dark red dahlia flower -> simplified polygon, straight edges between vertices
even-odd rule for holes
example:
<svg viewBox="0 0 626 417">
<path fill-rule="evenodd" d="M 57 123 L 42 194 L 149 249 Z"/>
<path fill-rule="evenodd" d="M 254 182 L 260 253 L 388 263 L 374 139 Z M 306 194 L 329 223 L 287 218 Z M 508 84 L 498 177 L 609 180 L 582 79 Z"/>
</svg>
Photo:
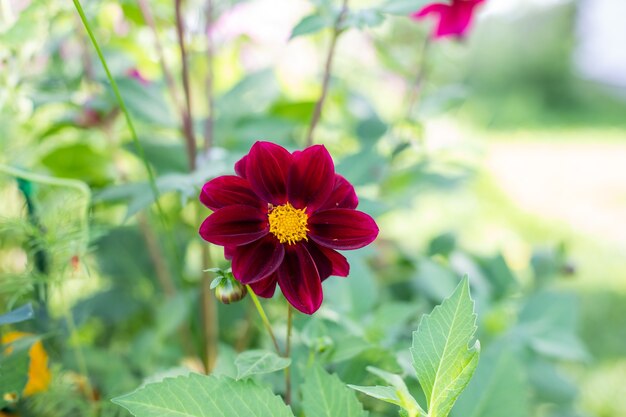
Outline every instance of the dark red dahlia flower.
<svg viewBox="0 0 626 417">
<path fill-rule="evenodd" d="M 235 166 L 236 176 L 223 176 L 215 178 L 204 185 L 200 197 L 201 202 L 214 211 L 201 225 L 199 233 L 206 241 L 225 247 L 225 256 L 232 261 L 232 271 L 235 278 L 244 284 L 249 284 L 256 294 L 263 297 L 272 297 L 278 284 L 287 300 L 297 309 L 310 315 L 319 309 L 323 298 L 322 282 L 331 275 L 346 277 L 349 272 L 349 265 L 345 257 L 336 251 L 358 249 L 371 243 L 378 236 L 378 228 L 371 216 L 356 210 L 358 200 L 353 187 L 347 180 L 335 173 L 332 158 L 324 146 L 317 145 L 292 153 L 280 146 L 269 142 L 256 142 L 251 149 Z"/>
<path fill-rule="evenodd" d="M 412 19 L 419 20 L 431 15 L 435 15 L 438 20 L 437 24 L 432 35 L 435 39 L 453 36 L 459 38 L 464 37 L 470 27 L 476 7 L 485 0 L 452 0 L 451 4 L 445 3 L 433 3 L 426 6 L 417 12 L 411 15 Z"/>
</svg>

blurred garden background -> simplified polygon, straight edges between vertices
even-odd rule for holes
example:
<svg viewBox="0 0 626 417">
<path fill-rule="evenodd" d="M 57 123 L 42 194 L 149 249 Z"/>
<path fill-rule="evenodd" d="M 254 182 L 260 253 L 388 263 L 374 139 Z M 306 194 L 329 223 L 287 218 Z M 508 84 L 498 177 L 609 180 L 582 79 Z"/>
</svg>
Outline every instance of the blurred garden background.
<svg viewBox="0 0 626 417">
<path fill-rule="evenodd" d="M 355 185 L 360 198 L 359 209 L 373 215 L 382 231 L 375 243 L 359 253 L 346 254 L 351 264 L 350 277 L 325 280 L 323 308 L 313 316 L 295 315 L 294 364 L 316 355 L 347 384 L 376 385 L 376 378 L 364 370 L 368 364 L 410 376 L 407 347 L 421 317 L 452 292 L 462 276 L 468 274 L 476 305 L 482 353 L 477 374 L 451 414 L 458 417 L 541 416 L 622 417 L 626 415 L 626 45 L 625 5 L 619 0 L 485 0 L 465 39 L 431 39 L 432 21 L 409 18 L 424 2 L 409 0 L 351 0 L 344 28 L 338 37 L 325 106 L 313 140 L 330 150 L 338 172 Z M 208 286 L 213 276 L 206 268 L 229 268 L 221 249 L 202 241 L 196 230 L 210 211 L 198 203 L 199 188 L 212 177 L 233 172 L 233 165 L 258 140 L 273 141 L 291 150 L 303 148 L 321 85 L 339 0 L 184 0 L 83 0 L 85 12 L 128 109 L 140 144 L 138 148 L 87 32 L 72 2 L 56 0 L 0 0 L 0 316 L 30 303 L 34 317 L 0 326 L 4 344 L 16 330 L 40 337 L 48 357 L 49 383 L 16 403 L 4 397 L 0 409 L 23 416 L 130 416 L 109 399 L 130 392 L 147 379 L 193 371 L 231 375 L 238 351 L 271 345 L 248 297 L 230 306 L 218 303 Z M 277 296 L 264 304 L 279 334 L 284 333 L 285 317 Z M 359 396 L 373 417 L 398 415 L 394 407 Z M 144 162 L 151 168 L 160 197 L 156 203 Z M 264 381 L 280 390 L 280 380 L 269 375 Z M 212 340 L 217 348 L 215 365 L 210 358 Z M 410 389 L 420 390 L 414 377 Z"/>
</svg>

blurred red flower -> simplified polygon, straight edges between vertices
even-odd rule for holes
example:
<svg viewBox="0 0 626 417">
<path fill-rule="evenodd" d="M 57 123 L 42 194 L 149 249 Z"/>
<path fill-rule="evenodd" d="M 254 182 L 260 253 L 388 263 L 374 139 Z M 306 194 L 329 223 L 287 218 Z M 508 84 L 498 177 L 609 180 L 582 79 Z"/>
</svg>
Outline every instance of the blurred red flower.
<svg viewBox="0 0 626 417">
<path fill-rule="evenodd" d="M 428 5 L 410 16 L 415 20 L 420 20 L 433 14 L 438 21 L 432 35 L 435 39 L 439 38 L 452 37 L 461 38 L 465 36 L 471 25 L 476 6 L 477 6 L 486 0 L 452 0 L 452 3 L 433 3 Z"/>
<path fill-rule="evenodd" d="M 232 271 L 235 278 L 244 284 L 249 284 L 256 294 L 263 297 L 272 297 L 278 284 L 289 303 L 303 313 L 311 314 L 318 310 L 323 299 L 322 282 L 331 275 L 347 277 L 350 267 L 345 257 L 336 251 L 358 249 L 371 243 L 378 236 L 378 228 L 371 216 L 356 210 L 358 200 L 353 187 L 346 179 L 335 173 L 332 158 L 324 146 L 317 145 L 292 153 L 280 146 L 269 142 L 256 142 L 248 154 L 235 164 L 236 176 L 220 176 L 204 184 L 199 200 L 214 212 L 201 224 L 199 233 L 206 241 L 225 247 L 225 257 L 232 260 Z"/>
</svg>

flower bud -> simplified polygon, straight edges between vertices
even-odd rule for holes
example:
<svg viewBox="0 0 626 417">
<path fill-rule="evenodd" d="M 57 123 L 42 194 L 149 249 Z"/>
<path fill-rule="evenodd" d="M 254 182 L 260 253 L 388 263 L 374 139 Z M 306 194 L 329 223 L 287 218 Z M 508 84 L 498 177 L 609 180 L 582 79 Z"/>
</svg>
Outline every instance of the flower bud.
<svg viewBox="0 0 626 417">
<path fill-rule="evenodd" d="M 227 304 L 239 301 L 245 297 L 247 293 L 246 287 L 236 280 L 231 273 L 228 273 L 216 279 L 220 279 L 215 288 L 215 295 L 222 303 Z"/>
</svg>

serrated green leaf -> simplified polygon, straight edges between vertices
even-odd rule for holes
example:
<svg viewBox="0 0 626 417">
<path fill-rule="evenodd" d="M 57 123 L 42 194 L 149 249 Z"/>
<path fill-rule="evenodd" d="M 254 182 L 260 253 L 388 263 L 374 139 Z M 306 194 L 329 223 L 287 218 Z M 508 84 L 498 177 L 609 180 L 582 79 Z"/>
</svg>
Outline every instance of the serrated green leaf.
<svg viewBox="0 0 626 417">
<path fill-rule="evenodd" d="M 460 398 L 454 409 L 453 417 L 528 417 L 530 413 L 528 397 L 529 387 L 523 366 L 518 357 L 520 353 L 505 344 L 504 348 L 490 350 L 484 355 L 472 381 Z"/>
<path fill-rule="evenodd" d="M 237 368 L 237 380 L 242 379 L 252 375 L 270 373 L 287 368 L 291 363 L 291 359 L 278 356 L 276 353 L 264 350 L 251 350 L 240 354 L 235 361 L 235 364 Z"/>
<path fill-rule="evenodd" d="M 113 402 L 125 408 L 137 417 L 250 417 L 293 417 L 291 409 L 283 403 L 279 397 L 273 394 L 269 388 L 261 387 L 251 380 L 239 381 L 224 377 L 205 376 L 196 374 L 166 379 L 159 383 L 150 384 L 127 395 L 113 399 Z"/>
<path fill-rule="evenodd" d="M 411 352 L 413 363 L 418 379 L 426 397 L 429 417 L 447 417 L 454 403 L 469 382 L 477 366 L 480 351 L 478 340 L 471 348 L 467 347 L 474 337 L 476 329 L 476 316 L 474 312 L 474 303 L 470 296 L 469 281 L 465 277 L 452 295 L 435 308 L 432 313 L 423 317 L 417 331 L 413 333 L 413 341 Z"/>
<path fill-rule="evenodd" d="M 16 309 L 2 315 L 0 315 L 0 325 L 7 324 L 12 324 L 22 322 L 30 319 L 34 316 L 34 312 L 31 302 Z"/>
<path fill-rule="evenodd" d="M 357 399 L 355 393 L 351 390 L 335 375 L 331 375 L 318 365 L 314 365 L 305 375 L 305 381 L 302 387 L 303 400 L 302 405 L 306 417 L 366 417 L 368 413 L 364 411 L 361 404 Z"/>
</svg>

